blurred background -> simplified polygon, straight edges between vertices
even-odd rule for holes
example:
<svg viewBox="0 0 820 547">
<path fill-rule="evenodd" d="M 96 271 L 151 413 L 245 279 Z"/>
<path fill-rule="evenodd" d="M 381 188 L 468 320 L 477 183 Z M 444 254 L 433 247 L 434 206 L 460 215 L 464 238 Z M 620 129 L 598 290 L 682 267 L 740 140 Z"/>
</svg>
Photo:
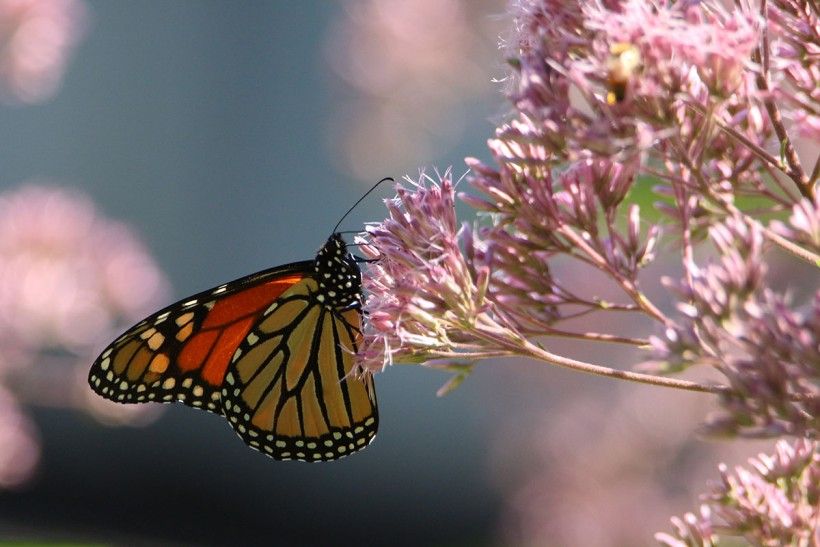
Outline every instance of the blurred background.
<svg viewBox="0 0 820 547">
<path fill-rule="evenodd" d="M 525 361 L 499 361 L 479 367 L 462 387 L 442 399 L 434 395 L 447 376 L 421 367 L 394 367 L 377 376 L 382 428 L 373 445 L 355 456 L 327 464 L 276 463 L 246 448 L 222 419 L 181 406 L 114 406 L 93 395 L 84 381 L 93 358 L 120 330 L 170 301 L 276 264 L 311 258 L 346 208 L 379 178 L 451 166 L 460 177 L 465 155 L 488 159 L 485 142 L 507 110 L 502 90 L 505 69 L 496 44 L 508 25 L 503 0 L 350 0 L 345 2 L 0 0 L 0 540 L 138 545 L 650 545 L 653 531 L 666 530 L 669 516 L 693 509 L 707 479 L 717 477 L 716 462 L 740 463 L 762 446 L 735 442 L 730 446 L 696 439 L 694 431 L 709 409 L 709 397 L 591 378 Z M 564 344 L 551 347 L 575 357 L 627 368 L 636 363 L 636 355 Z M 379 195 L 364 201 L 341 227 L 349 230 L 385 216 Z M 625 325 L 623 335 L 638 332 L 648 325 Z"/>
</svg>

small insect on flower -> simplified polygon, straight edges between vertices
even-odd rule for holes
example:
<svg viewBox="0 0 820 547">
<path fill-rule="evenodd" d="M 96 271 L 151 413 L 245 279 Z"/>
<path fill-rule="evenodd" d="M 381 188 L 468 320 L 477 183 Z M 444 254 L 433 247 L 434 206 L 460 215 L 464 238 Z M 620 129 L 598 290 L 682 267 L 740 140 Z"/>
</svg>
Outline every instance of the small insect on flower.
<svg viewBox="0 0 820 547">
<path fill-rule="evenodd" d="M 623 102 L 626 98 L 630 83 L 637 71 L 639 71 L 642 64 L 640 51 L 633 44 L 621 42 L 613 44 L 610 48 L 610 57 L 607 63 L 607 82 L 608 90 L 606 98 L 607 104 L 612 105 Z"/>
</svg>

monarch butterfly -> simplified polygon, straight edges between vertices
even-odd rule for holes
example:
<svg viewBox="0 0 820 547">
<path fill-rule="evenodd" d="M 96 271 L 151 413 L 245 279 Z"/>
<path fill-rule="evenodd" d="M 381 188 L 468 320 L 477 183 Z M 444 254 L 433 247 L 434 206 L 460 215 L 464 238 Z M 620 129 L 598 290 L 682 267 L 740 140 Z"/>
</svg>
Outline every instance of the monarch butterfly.
<svg viewBox="0 0 820 547">
<path fill-rule="evenodd" d="M 338 225 L 313 260 L 288 264 L 253 274 L 186 298 L 159 311 L 132 327 L 108 346 L 95 361 L 89 373 L 89 384 L 97 394 L 119 403 L 178 402 L 225 416 L 237 434 L 251 447 L 277 460 L 331 461 L 364 448 L 374 438 L 379 423 L 374 381 L 369 373 L 354 374 L 354 359 L 361 340 L 361 270 L 337 229 Z"/>
</svg>

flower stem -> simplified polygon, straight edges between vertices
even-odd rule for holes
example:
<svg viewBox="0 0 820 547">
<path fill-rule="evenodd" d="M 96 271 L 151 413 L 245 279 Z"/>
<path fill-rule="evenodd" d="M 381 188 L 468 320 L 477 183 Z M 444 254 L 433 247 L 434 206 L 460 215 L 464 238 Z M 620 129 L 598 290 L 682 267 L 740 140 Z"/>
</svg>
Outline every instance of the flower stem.
<svg viewBox="0 0 820 547">
<path fill-rule="evenodd" d="M 764 236 L 772 242 L 799 258 L 814 265 L 816 267 L 820 268 L 820 256 L 800 246 L 795 244 L 762 225 L 760 225 Z M 753 219 L 749 221 L 754 221 Z"/>
<path fill-rule="evenodd" d="M 729 386 L 718 384 L 703 384 L 692 381 L 616 369 L 573 359 L 552 353 L 533 343 L 520 334 L 497 324 L 493 319 L 485 315 L 480 315 L 471 330 L 476 336 L 504 348 L 511 354 L 533 358 L 548 363 L 584 373 L 656 386 L 688 391 L 721 395 L 730 395 L 736 392 Z M 790 393 L 785 396 L 791 401 L 817 403 L 820 399 L 817 393 Z"/>
<path fill-rule="evenodd" d="M 788 135 L 779 109 L 773 98 L 768 81 L 768 37 L 764 33 L 764 50 L 756 52 L 755 57 L 763 62 L 764 69 L 757 74 L 756 83 L 763 96 L 763 101 L 771 122 L 781 146 L 782 153 L 789 167 L 785 173 L 793 180 L 803 196 L 810 199 L 814 199 L 814 189 L 804 171 L 797 153 Z M 765 2 L 761 8 L 765 9 Z"/>
<path fill-rule="evenodd" d="M 568 227 L 562 227 L 558 229 L 562 235 L 571 241 L 574 245 L 582 250 L 588 257 L 594 261 L 595 265 L 607 272 L 622 288 L 630 297 L 633 301 L 649 315 L 664 324 L 669 324 L 670 320 L 638 289 L 633 281 L 625 277 L 608 263 L 605 258 L 596 251 L 581 237 L 573 230 Z"/>
<path fill-rule="evenodd" d="M 713 198 L 714 201 L 725 208 L 730 213 L 742 216 L 746 222 L 757 225 L 767 239 L 797 257 L 817 267 L 820 267 L 820 255 L 798 245 L 779 235 L 765 226 L 757 220 L 747 215 L 732 204 L 723 200 Z"/>
<path fill-rule="evenodd" d="M 727 386 L 710 384 L 702 384 L 690 381 L 621 370 L 576 360 L 551 353 L 528 340 L 523 336 L 497 324 L 491 318 L 481 315 L 473 329 L 476 335 L 497 345 L 521 355 L 580 372 L 657 386 L 689 391 L 718 394 L 731 393 L 732 389 Z"/>
<path fill-rule="evenodd" d="M 727 385 L 703 384 L 675 378 L 671 378 L 615 369 L 576 360 L 551 353 L 526 340 L 523 345 L 524 354 L 542 361 L 581 372 L 640 383 L 682 390 L 718 394 L 730 393 L 731 389 Z"/>
</svg>

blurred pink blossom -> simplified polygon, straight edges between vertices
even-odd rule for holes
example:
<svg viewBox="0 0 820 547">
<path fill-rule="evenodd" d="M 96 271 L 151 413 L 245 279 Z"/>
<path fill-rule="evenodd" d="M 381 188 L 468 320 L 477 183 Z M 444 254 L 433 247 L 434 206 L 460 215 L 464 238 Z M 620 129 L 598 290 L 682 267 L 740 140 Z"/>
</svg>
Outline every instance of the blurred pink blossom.
<svg viewBox="0 0 820 547">
<path fill-rule="evenodd" d="M 155 306 L 166 287 L 163 275 L 142 244 L 126 226 L 99 215 L 91 201 L 78 193 L 47 186 L 29 185 L 0 195 L 0 337 L 33 349 L 55 347 L 81 350 L 99 343 L 122 320 L 136 320 Z"/>
<path fill-rule="evenodd" d="M 501 544 L 522 546 L 563 545 L 605 546 L 620 545 L 645 545 L 654 531 L 665 527 L 670 515 L 688 508 L 706 479 L 713 475 L 716 463 L 721 460 L 740 460 L 765 446 L 764 443 L 728 444 L 708 443 L 693 437 L 706 411 L 706 398 L 685 394 L 670 394 L 665 390 L 628 386 L 592 389 L 573 379 L 565 379 L 556 387 L 556 378 L 539 371 L 521 374 L 525 377 L 514 386 L 518 397 L 530 397 L 524 410 L 507 412 L 494 442 L 493 461 L 497 484 L 507 501 L 500 522 Z M 493 387 L 509 381 L 509 371 L 498 370 Z"/>
<path fill-rule="evenodd" d="M 35 427 L 29 417 L 23 413 L 13 395 L 0 385 L 0 490 L 16 487 L 24 483 L 33 475 L 40 457 L 40 446 Z"/>
<path fill-rule="evenodd" d="M 408 158 L 425 158 L 457 143 L 464 130 L 464 109 L 469 100 L 495 92 L 490 80 L 495 75 L 491 69 L 495 55 L 495 38 L 500 30 L 499 19 L 492 17 L 494 10 L 501 13 L 504 4 L 499 0 L 351 0 L 343 3 L 344 14 L 334 25 L 329 35 L 326 52 L 330 68 L 350 87 L 352 97 L 337 96 L 333 102 L 341 105 L 329 131 L 330 143 L 345 170 L 366 180 L 375 172 L 392 172 L 407 165 Z"/>
<path fill-rule="evenodd" d="M 36 103 L 50 98 L 56 91 L 60 83 L 71 53 L 84 34 L 86 22 L 86 8 L 82 0 L 0 0 L 0 98 L 7 102 Z"/>
<path fill-rule="evenodd" d="M 808 439 L 778 440 L 773 454 L 762 453 L 750 459 L 748 467 L 736 466 L 732 471 L 724 464 L 719 465 L 720 481 L 712 484 L 712 492 L 703 496 L 699 514 L 687 513 L 683 518 L 673 517 L 672 521 L 676 534 L 657 533 L 655 537 L 660 543 L 669 547 L 693 547 L 722 544 L 724 539 L 742 538 L 752 545 L 772 545 L 814 546 L 820 544 L 820 444 Z"/>
<path fill-rule="evenodd" d="M 164 275 L 137 236 L 126 226 L 101 215 L 89 198 L 77 192 L 51 186 L 29 184 L 0 194 L 0 488 L 25 480 L 36 464 L 38 449 L 33 425 L 20 409 L 22 403 L 84 410 L 104 423 L 140 425 L 153 420 L 160 411 L 153 405 L 119 405 L 92 395 L 86 383 L 87 370 L 101 346 L 115 336 L 120 328 L 137 320 L 158 306 L 166 297 L 168 285 Z"/>
</svg>

